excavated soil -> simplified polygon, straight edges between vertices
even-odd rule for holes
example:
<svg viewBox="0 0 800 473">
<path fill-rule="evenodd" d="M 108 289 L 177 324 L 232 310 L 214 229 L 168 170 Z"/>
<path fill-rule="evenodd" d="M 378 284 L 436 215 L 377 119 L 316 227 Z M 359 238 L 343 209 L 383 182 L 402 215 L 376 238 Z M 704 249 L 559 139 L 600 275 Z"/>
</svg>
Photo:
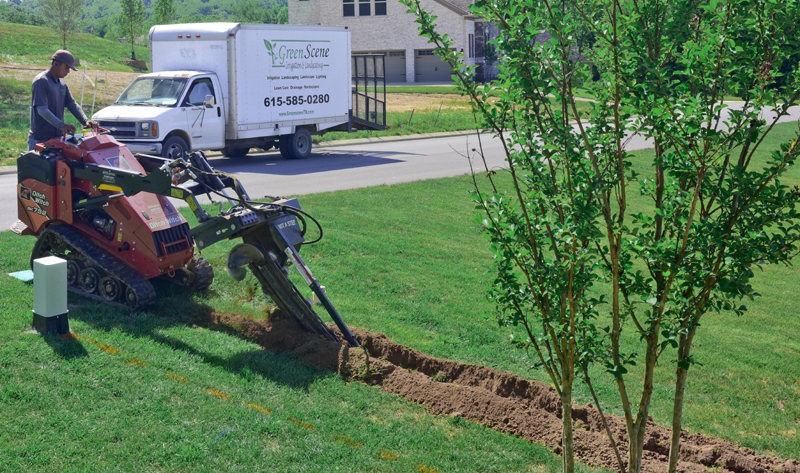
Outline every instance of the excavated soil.
<svg viewBox="0 0 800 473">
<path fill-rule="evenodd" d="M 354 381 L 364 382 L 423 406 L 435 414 L 460 417 L 551 447 L 554 452 L 560 453 L 561 432 L 560 401 L 555 391 L 544 383 L 525 380 L 515 375 L 480 366 L 434 358 L 394 342 L 384 335 L 357 330 L 352 331 L 370 355 L 365 357 L 364 350 L 333 342 L 301 330 L 294 321 L 276 312 L 266 321 L 255 321 L 235 314 L 213 314 L 212 319 L 199 322 L 220 329 L 234 332 L 275 353 L 290 354 L 307 363 Z M 710 466 L 722 472 L 749 473 L 773 472 L 800 473 L 800 462 L 763 456 L 729 442 L 700 435 L 683 433 L 681 443 L 680 472 L 707 472 Z M 588 405 L 573 405 L 575 428 L 575 455 L 582 463 L 616 469 L 617 463 L 597 410 Z M 667 471 L 670 430 L 649 421 L 642 472 L 659 473 Z M 621 456 L 626 459 L 625 422 L 621 417 L 607 415 L 607 421 L 619 447 Z"/>
</svg>

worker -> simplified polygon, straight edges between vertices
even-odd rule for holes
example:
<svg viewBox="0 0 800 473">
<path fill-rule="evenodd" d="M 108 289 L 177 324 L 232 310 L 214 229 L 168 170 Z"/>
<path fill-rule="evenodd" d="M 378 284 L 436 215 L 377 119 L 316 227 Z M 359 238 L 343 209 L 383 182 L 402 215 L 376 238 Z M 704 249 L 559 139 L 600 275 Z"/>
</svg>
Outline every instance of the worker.
<svg viewBox="0 0 800 473">
<path fill-rule="evenodd" d="M 41 143 L 63 135 L 76 133 L 76 127 L 64 122 L 64 107 L 68 108 L 83 126 L 95 128 L 97 124 L 86 117 L 79 104 L 73 99 L 63 78 L 67 76 L 71 70 L 77 71 L 72 54 L 66 50 L 60 50 L 51 56 L 52 62 L 49 69 L 37 75 L 32 82 L 32 94 L 30 118 L 31 124 L 28 139 L 28 150 L 32 150 L 36 143 Z"/>
</svg>

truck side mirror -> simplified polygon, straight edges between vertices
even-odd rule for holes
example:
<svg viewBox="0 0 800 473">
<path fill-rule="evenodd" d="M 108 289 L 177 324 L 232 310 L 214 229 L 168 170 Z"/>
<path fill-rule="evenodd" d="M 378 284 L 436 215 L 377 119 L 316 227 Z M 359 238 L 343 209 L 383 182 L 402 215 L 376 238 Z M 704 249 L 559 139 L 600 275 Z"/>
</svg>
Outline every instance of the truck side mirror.
<svg viewBox="0 0 800 473">
<path fill-rule="evenodd" d="M 205 97 L 204 104 L 206 108 L 213 108 L 215 105 L 215 101 L 214 96 L 210 95 L 206 95 Z"/>
</svg>

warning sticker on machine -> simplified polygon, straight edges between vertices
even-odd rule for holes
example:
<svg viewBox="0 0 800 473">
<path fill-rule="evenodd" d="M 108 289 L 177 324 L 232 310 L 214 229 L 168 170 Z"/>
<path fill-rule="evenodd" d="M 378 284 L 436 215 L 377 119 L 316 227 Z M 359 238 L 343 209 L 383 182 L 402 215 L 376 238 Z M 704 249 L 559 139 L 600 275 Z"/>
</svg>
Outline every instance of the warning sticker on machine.
<svg viewBox="0 0 800 473">
<path fill-rule="evenodd" d="M 291 248 L 287 247 L 285 252 L 289 258 L 289 260 L 293 262 L 293 266 L 295 266 L 303 279 L 310 287 L 313 283 L 313 277 L 309 269 L 299 261 L 295 258 Z"/>
</svg>

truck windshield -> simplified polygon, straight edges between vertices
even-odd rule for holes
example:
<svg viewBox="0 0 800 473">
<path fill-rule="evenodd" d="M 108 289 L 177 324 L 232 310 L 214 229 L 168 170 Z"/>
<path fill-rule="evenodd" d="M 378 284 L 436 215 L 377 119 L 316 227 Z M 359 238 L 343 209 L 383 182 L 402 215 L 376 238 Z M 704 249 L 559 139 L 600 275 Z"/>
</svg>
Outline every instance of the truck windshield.
<svg viewBox="0 0 800 473">
<path fill-rule="evenodd" d="M 187 78 L 138 78 L 127 87 L 116 101 L 117 104 L 136 104 L 162 106 L 174 106 L 176 105 L 187 82 Z"/>
</svg>

